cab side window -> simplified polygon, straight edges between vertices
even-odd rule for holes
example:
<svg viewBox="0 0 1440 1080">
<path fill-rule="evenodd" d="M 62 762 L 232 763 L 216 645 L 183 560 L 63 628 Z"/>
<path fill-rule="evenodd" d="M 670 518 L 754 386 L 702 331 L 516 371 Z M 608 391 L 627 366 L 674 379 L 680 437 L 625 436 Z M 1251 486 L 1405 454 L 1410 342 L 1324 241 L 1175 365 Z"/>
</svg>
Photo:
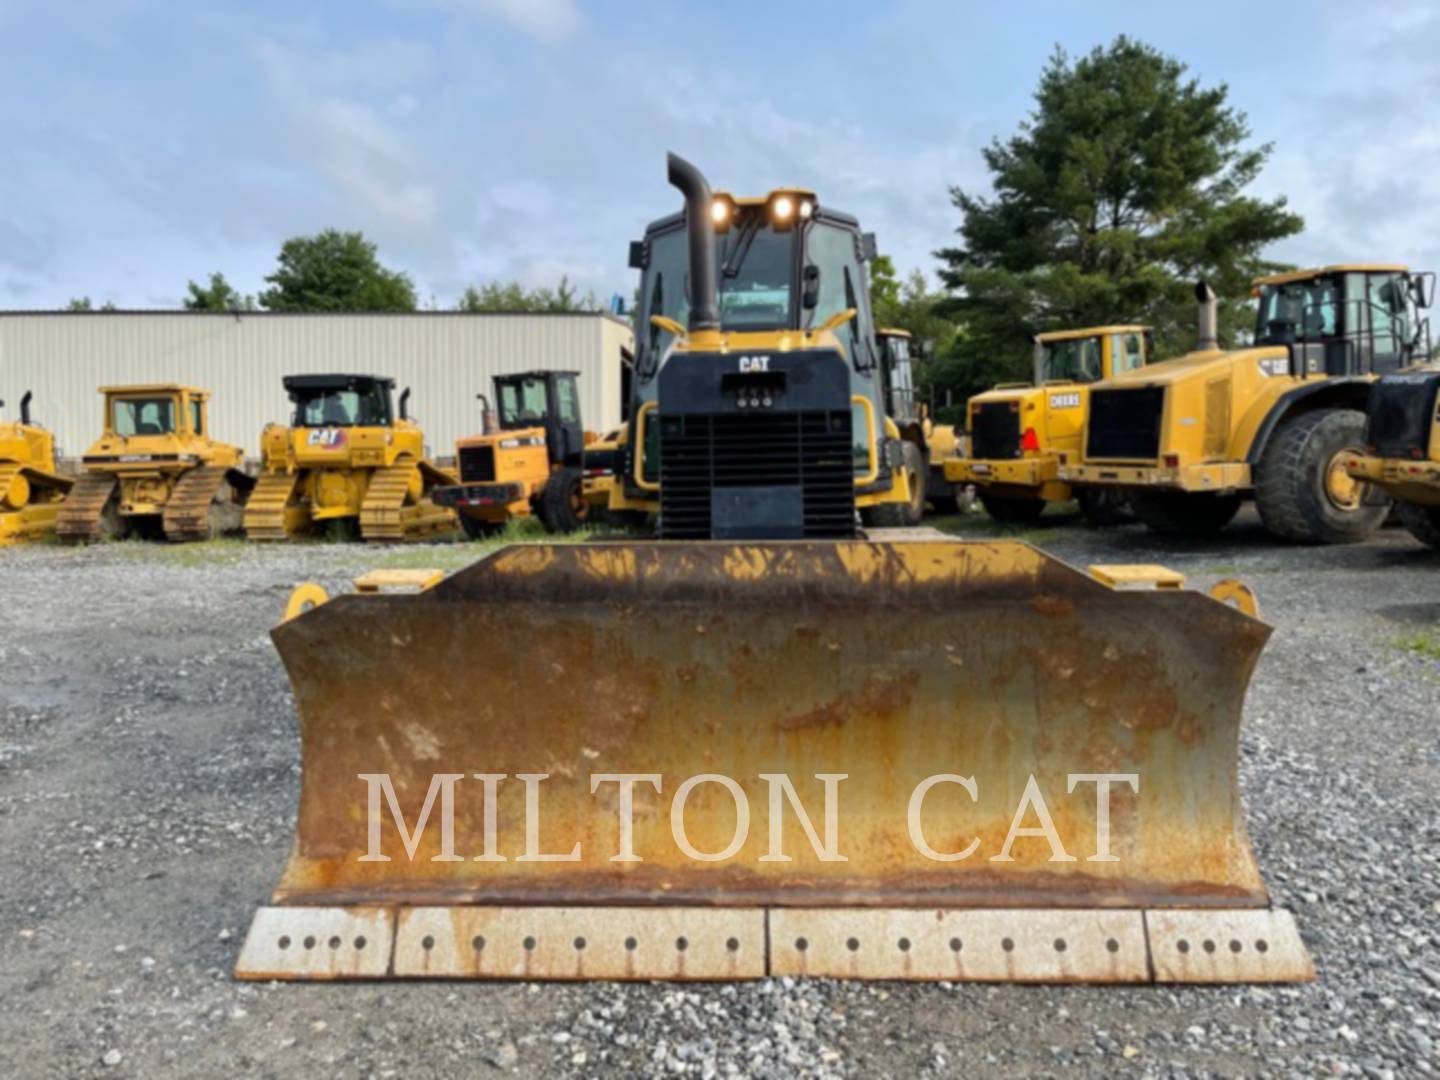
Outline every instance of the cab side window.
<svg viewBox="0 0 1440 1080">
<path fill-rule="evenodd" d="M 1116 374 L 1137 369 L 1143 366 L 1145 361 L 1143 340 L 1141 333 L 1125 333 L 1114 337 L 1112 341 L 1114 372 Z"/>
<path fill-rule="evenodd" d="M 579 423 L 580 418 L 576 384 L 571 378 L 562 378 L 557 380 L 558 414 L 561 423 Z"/>
<path fill-rule="evenodd" d="M 193 435 L 200 436 L 205 434 L 203 426 L 203 411 L 201 402 L 193 400 L 190 402 L 191 416 L 191 431 Z"/>
</svg>

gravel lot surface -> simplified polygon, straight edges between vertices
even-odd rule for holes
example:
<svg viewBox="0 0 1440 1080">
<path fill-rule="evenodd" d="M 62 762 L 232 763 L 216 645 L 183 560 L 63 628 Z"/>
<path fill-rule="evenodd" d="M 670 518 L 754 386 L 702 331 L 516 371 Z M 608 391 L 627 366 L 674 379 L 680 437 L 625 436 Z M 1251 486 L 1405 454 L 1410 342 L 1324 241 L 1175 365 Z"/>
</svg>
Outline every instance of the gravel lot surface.
<svg viewBox="0 0 1440 1080">
<path fill-rule="evenodd" d="M 1440 557 L 1393 528 L 1366 545 L 1308 551 L 1274 544 L 1249 513 L 1216 541 L 1162 544 L 1138 526 L 1096 533 L 1063 516 L 1023 535 L 1072 562 L 1161 562 L 1186 572 L 1199 588 L 1234 575 L 1251 582 L 1276 629 L 1248 698 L 1242 768 L 1250 830 L 1273 898 L 1296 913 L 1321 975 L 1306 987 L 1188 989 L 872 984 L 777 980 L 741 985 L 239 984 L 229 975 L 250 916 L 276 882 L 289 845 L 297 794 L 299 749 L 288 685 L 266 635 L 295 581 L 315 578 L 335 589 L 374 564 L 462 566 L 479 550 L 454 545 L 392 551 L 323 545 L 260 547 L 226 542 L 182 549 L 128 542 L 79 551 L 46 545 L 0 551 L 0 855 L 0 1075 L 451 1075 L 522 1074 L 849 1075 L 1440 1076 L 1440 691 Z M 979 516 L 943 523 L 965 535 L 996 535 Z"/>
</svg>

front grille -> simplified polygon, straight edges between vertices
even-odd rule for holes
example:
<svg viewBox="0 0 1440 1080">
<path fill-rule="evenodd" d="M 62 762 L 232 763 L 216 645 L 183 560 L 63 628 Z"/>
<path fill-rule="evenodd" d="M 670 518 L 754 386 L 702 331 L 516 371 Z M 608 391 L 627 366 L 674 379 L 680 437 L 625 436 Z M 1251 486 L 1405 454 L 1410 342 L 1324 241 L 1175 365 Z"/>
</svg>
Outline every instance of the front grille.
<svg viewBox="0 0 1440 1080">
<path fill-rule="evenodd" d="M 976 460 L 993 460 L 1017 458 L 1021 456 L 1020 442 L 1021 438 L 1018 402 L 1004 401 L 1000 402 L 984 402 L 977 404 L 971 415 L 972 452 Z"/>
<path fill-rule="evenodd" d="M 1086 458 L 1093 460 L 1158 460 L 1165 393 L 1163 387 L 1144 387 L 1137 389 L 1115 390 L 1093 390 L 1090 396 Z"/>
<path fill-rule="evenodd" d="M 461 446 L 458 455 L 460 478 L 462 482 L 471 483 L 493 482 L 496 478 L 494 450 L 492 445 Z"/>
<path fill-rule="evenodd" d="M 660 418 L 661 537 L 669 539 L 709 539 L 725 524 L 712 520 L 713 493 L 722 489 L 751 489 L 762 495 L 765 489 L 798 489 L 803 515 L 795 534 L 804 538 L 852 538 L 855 528 L 854 462 L 850 411 L 829 411 L 686 415 Z"/>
<path fill-rule="evenodd" d="M 1366 442 L 1383 458 L 1427 458 L 1429 449 L 1428 442 L 1440 392 L 1440 372 L 1416 372 L 1387 376 L 1372 386 Z"/>
</svg>

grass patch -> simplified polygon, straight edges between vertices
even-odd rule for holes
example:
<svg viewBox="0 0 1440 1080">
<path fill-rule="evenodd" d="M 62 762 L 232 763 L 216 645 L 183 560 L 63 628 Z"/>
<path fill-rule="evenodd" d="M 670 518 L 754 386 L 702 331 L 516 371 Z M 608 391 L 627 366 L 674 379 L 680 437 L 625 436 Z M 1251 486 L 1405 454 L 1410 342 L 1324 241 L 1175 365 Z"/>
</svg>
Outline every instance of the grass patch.
<svg viewBox="0 0 1440 1080">
<path fill-rule="evenodd" d="M 981 509 L 971 512 L 926 518 L 924 524 L 945 533 L 965 539 L 981 540 L 989 539 L 1022 541 L 1037 545 L 1053 539 L 1057 530 L 1080 524 L 1078 505 L 1074 501 L 1048 504 L 1041 518 L 1033 524 L 1007 524 L 996 521 Z"/>
<path fill-rule="evenodd" d="M 528 542 L 563 544 L 581 543 L 597 537 L 624 539 L 630 534 L 601 524 L 568 535 L 547 533 L 538 520 L 529 518 L 511 522 L 501 534 L 481 540 L 469 542 L 461 533 L 459 542 L 428 544 L 420 548 L 398 546 L 377 554 L 369 563 L 375 569 L 435 569 L 451 570 L 465 567 L 510 544 Z"/>
<path fill-rule="evenodd" d="M 1432 661 L 1440 662 L 1440 629 L 1433 631 L 1416 631 L 1397 638 L 1394 643 L 1396 648 Z"/>
<path fill-rule="evenodd" d="M 130 558 L 190 568 L 200 568 L 232 563 L 238 560 L 246 546 L 246 541 L 239 537 L 225 537 L 206 541 L 174 544 L 166 541 L 129 538 L 113 542 L 113 549 Z"/>
</svg>

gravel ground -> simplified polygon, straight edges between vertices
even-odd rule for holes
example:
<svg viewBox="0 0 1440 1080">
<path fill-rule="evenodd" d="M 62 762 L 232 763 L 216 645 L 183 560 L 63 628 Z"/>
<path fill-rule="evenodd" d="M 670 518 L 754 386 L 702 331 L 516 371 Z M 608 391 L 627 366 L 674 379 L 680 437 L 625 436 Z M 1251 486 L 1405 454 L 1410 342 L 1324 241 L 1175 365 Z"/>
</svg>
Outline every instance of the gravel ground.
<svg viewBox="0 0 1440 1080">
<path fill-rule="evenodd" d="M 1095 533 L 1062 516 L 1023 535 L 1073 562 L 1162 562 L 1188 573 L 1196 586 L 1239 575 L 1255 586 L 1276 629 L 1248 698 L 1242 769 L 1251 834 L 1275 901 L 1294 910 L 1320 970 L 1319 982 L 1305 987 L 1188 989 L 865 984 L 780 979 L 741 985 L 239 984 L 229 974 L 250 916 L 275 883 L 288 849 L 298 784 L 298 743 L 287 683 L 266 636 L 294 582 L 314 578 L 334 587 L 375 564 L 463 566 L 478 549 L 444 545 L 395 553 L 341 546 L 256 547 L 227 542 L 182 549 L 125 542 L 80 552 L 47 545 L 1 551 L 0 719 L 0 1075 L 319 1074 L 349 1076 L 642 1072 L 696 1075 L 887 1075 L 950 1074 L 1200 1076 L 1436 1076 L 1440 1031 L 1440 734 L 1440 558 L 1395 529 L 1362 546 L 1307 551 L 1271 543 L 1248 513 L 1218 540 L 1163 546 L 1138 526 Z M 968 535 L 994 535 L 985 518 L 944 521 Z"/>
</svg>

